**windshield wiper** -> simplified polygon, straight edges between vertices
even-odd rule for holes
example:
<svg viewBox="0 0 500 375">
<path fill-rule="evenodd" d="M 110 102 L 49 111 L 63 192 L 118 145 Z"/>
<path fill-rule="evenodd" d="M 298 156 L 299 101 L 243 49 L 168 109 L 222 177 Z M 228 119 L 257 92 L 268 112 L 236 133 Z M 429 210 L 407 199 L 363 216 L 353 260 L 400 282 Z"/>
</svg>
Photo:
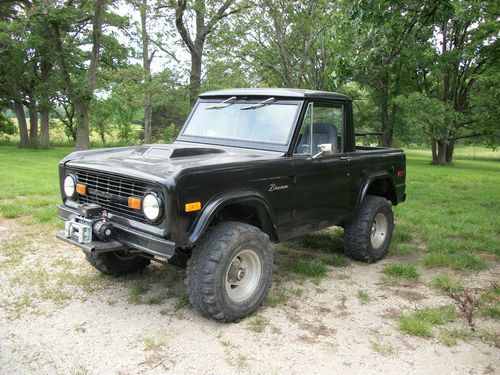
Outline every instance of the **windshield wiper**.
<svg viewBox="0 0 500 375">
<path fill-rule="evenodd" d="M 271 97 L 272 98 L 269 98 L 256 104 L 247 106 L 241 108 L 241 110 L 247 110 L 259 108 L 275 102 L 275 98 Z"/>
<path fill-rule="evenodd" d="M 237 99 L 238 98 L 234 96 L 232 97 L 231 97 L 218 104 L 204 108 L 207 110 L 216 109 L 222 109 L 227 107 L 233 104 Z"/>
</svg>

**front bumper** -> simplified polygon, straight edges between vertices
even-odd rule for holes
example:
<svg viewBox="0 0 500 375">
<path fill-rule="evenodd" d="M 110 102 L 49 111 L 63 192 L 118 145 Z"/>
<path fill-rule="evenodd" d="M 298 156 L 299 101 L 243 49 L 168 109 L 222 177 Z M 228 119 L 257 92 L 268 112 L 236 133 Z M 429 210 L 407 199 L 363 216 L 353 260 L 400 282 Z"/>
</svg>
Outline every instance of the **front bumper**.
<svg viewBox="0 0 500 375">
<path fill-rule="evenodd" d="M 66 238 L 63 231 L 55 235 L 57 238 L 76 246 L 87 252 L 100 252 L 120 250 L 128 248 L 136 249 L 151 255 L 167 259 L 173 255 L 175 250 L 175 243 L 164 239 L 122 226 L 113 222 L 113 226 L 115 230 L 115 240 L 106 242 L 100 241 L 95 241 L 83 244 L 71 238 Z M 58 214 L 59 218 L 65 221 L 70 219 L 71 215 L 78 215 L 78 212 L 66 206 L 58 205 Z"/>
</svg>

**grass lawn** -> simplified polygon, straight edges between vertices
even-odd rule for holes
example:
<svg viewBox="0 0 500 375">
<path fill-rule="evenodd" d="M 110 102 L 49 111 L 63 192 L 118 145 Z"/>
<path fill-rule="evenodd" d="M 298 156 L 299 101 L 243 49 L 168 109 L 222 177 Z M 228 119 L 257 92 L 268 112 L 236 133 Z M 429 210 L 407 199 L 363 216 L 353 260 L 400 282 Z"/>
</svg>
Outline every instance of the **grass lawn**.
<svg viewBox="0 0 500 375">
<path fill-rule="evenodd" d="M 394 209 L 397 223 L 396 238 L 392 251 L 407 253 L 423 247 L 427 249 L 421 258 L 422 265 L 429 267 L 446 266 L 457 269 L 480 270 L 486 266 L 484 258 L 491 254 L 500 255 L 500 218 L 498 214 L 500 207 L 500 163 L 496 161 L 476 160 L 456 160 L 452 167 L 430 166 L 428 156 L 415 156 L 410 150 L 407 162 L 407 201 Z"/>
<path fill-rule="evenodd" d="M 407 162 L 407 202 L 394 208 L 396 221 L 395 236 L 391 251 L 394 255 L 416 253 L 423 267 L 449 267 L 455 269 L 480 270 L 486 267 L 485 258 L 497 259 L 500 253 L 500 164 L 494 152 L 490 158 L 483 149 L 481 155 L 485 160 L 460 160 L 460 154 L 469 159 L 470 150 L 459 150 L 453 167 L 430 166 L 429 151 L 409 150 Z M 53 228 L 62 226 L 56 216 L 55 206 L 60 200 L 58 181 L 58 161 L 73 150 L 68 147 L 55 148 L 48 151 L 22 150 L 14 146 L 0 146 L 0 215 L 7 218 L 24 217 L 28 216 L 33 223 L 45 223 Z M 332 241 L 321 234 L 302 237 L 298 243 L 303 247 L 338 247 L 340 240 L 334 237 Z M 301 274 L 326 274 L 316 258 L 313 267 L 302 263 L 296 271 Z M 334 249 L 324 248 L 328 256 L 321 260 L 327 265 L 346 265 L 344 259 L 336 256 Z M 405 269 L 390 272 L 407 273 Z"/>
<path fill-rule="evenodd" d="M 14 146 L 0 146 L 0 215 L 7 218 L 30 216 L 32 221 L 36 223 L 44 223 L 61 226 L 61 222 L 57 217 L 56 204 L 60 202 L 60 198 L 58 178 L 58 162 L 66 155 L 72 152 L 73 148 L 67 147 L 55 148 L 50 150 L 20 149 Z"/>
</svg>

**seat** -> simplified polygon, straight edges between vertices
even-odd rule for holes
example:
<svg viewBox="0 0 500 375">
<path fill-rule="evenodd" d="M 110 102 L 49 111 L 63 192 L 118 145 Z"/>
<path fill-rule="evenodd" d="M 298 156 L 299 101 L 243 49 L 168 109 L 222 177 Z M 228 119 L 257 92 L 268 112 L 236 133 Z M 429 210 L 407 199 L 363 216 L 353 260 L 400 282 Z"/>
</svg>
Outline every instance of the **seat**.
<svg viewBox="0 0 500 375">
<path fill-rule="evenodd" d="M 313 123 L 313 132 L 312 147 L 313 153 L 319 150 L 318 145 L 327 143 L 332 144 L 332 151 L 337 154 L 337 131 L 336 127 L 332 124 L 328 123 Z M 310 141 L 310 126 L 306 126 L 304 129 L 304 134 L 299 142 L 297 148 L 297 152 L 304 153 L 309 151 Z"/>
</svg>

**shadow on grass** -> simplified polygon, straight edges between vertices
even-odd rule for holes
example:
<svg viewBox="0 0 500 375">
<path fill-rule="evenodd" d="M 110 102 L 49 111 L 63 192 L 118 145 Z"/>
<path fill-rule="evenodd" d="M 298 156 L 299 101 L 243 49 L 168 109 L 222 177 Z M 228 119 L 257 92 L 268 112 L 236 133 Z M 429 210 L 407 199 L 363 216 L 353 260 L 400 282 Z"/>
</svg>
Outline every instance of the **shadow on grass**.
<svg viewBox="0 0 500 375">
<path fill-rule="evenodd" d="M 306 235 L 293 240 L 284 242 L 277 246 L 275 253 L 275 259 L 276 269 L 275 278 L 277 282 L 293 279 L 311 279 L 317 283 L 327 275 L 328 266 L 339 267 L 345 267 L 350 264 L 350 260 L 343 255 L 343 243 L 341 230 L 336 228 L 331 228 L 315 233 Z"/>
</svg>

